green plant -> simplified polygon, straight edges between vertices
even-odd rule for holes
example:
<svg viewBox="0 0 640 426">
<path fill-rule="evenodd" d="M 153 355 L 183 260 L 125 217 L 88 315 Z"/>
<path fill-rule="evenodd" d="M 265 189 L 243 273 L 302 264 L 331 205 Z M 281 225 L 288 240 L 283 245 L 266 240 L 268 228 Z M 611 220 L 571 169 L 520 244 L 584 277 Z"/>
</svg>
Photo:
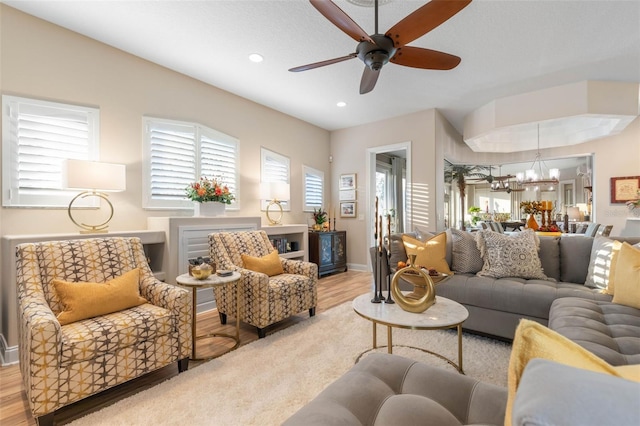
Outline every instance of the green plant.
<svg viewBox="0 0 640 426">
<path fill-rule="evenodd" d="M 461 227 L 460 225 L 461 230 L 465 230 L 464 218 L 466 193 L 466 177 L 488 178 L 488 175 L 482 172 L 491 169 L 487 166 L 467 165 L 460 165 L 451 163 L 445 159 L 445 183 L 451 183 L 456 182 L 459 192 L 460 198 L 461 214 L 460 219 Z"/>
<path fill-rule="evenodd" d="M 640 188 L 637 192 L 638 199 L 632 200 L 627 201 L 626 204 L 629 209 L 632 210 L 636 208 L 640 208 Z"/>
<path fill-rule="evenodd" d="M 318 207 L 317 211 L 314 207 L 314 212 L 313 214 L 314 220 L 317 225 L 320 225 L 324 224 L 327 220 L 327 212 Z"/>
<path fill-rule="evenodd" d="M 201 177 L 198 181 L 190 184 L 186 189 L 186 194 L 187 198 L 193 201 L 202 203 L 203 202 L 220 202 L 226 204 L 230 204 L 236 198 L 230 191 L 227 185 L 222 184 L 216 179 L 209 179 L 205 177 Z"/>
</svg>

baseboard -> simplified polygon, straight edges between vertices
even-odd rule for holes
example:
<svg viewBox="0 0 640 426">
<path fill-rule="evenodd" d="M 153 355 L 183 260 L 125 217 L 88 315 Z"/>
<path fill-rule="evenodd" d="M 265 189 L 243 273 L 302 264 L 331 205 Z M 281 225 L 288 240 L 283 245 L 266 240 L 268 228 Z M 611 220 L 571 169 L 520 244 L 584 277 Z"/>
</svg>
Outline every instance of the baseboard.
<svg viewBox="0 0 640 426">
<path fill-rule="evenodd" d="M 19 362 L 18 350 L 18 346 L 8 347 L 7 343 L 3 335 L 0 333 L 0 360 L 2 366 L 7 366 L 13 364 L 15 364 Z"/>
<path fill-rule="evenodd" d="M 201 303 L 200 302 L 197 306 L 196 311 L 198 314 L 212 310 L 216 308 L 216 305 L 215 300 L 205 302 Z"/>
<path fill-rule="evenodd" d="M 348 270 L 352 270 L 366 272 L 371 272 L 369 266 L 365 264 L 365 265 L 360 264 L 356 264 L 348 263 L 347 266 Z"/>
</svg>

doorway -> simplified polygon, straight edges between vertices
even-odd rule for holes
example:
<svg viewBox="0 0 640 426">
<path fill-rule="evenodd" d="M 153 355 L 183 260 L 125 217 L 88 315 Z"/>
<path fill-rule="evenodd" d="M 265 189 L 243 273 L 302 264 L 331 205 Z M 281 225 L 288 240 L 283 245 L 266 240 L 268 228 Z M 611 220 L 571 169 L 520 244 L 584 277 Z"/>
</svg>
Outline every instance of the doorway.
<svg viewBox="0 0 640 426">
<path fill-rule="evenodd" d="M 407 196 L 408 190 L 411 186 L 411 150 L 410 141 L 398 144 L 388 145 L 367 149 L 366 187 L 367 201 L 368 207 L 365 211 L 366 233 L 369 246 L 376 245 L 375 236 L 376 195 L 378 195 L 378 217 L 383 216 L 383 235 L 387 234 L 389 227 L 392 233 L 407 230 L 410 223 L 410 207 Z"/>
</svg>

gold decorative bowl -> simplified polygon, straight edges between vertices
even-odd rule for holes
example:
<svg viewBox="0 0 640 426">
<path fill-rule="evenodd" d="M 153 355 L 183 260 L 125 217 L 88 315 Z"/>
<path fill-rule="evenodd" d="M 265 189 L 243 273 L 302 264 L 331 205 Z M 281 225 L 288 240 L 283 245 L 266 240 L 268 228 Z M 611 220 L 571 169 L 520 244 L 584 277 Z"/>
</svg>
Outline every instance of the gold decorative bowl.
<svg viewBox="0 0 640 426">
<path fill-rule="evenodd" d="M 206 264 L 202 264 L 197 266 L 196 266 L 191 269 L 191 273 L 193 277 L 199 280 L 203 280 L 208 278 L 211 274 L 213 272 L 213 268 L 210 265 Z"/>
</svg>

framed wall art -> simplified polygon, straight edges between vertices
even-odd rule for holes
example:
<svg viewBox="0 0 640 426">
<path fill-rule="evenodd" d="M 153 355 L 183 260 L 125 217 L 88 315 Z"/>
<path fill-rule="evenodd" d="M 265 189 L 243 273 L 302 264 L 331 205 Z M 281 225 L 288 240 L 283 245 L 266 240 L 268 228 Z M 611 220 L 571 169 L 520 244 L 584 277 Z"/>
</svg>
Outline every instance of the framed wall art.
<svg viewBox="0 0 640 426">
<path fill-rule="evenodd" d="M 630 200 L 634 200 L 638 198 L 638 192 L 640 188 L 640 176 L 630 176 L 626 177 L 611 177 L 611 203 L 624 203 Z"/>
<path fill-rule="evenodd" d="M 339 200 L 342 201 L 355 201 L 356 199 L 356 191 L 355 189 L 353 190 L 343 190 L 339 191 Z"/>
<path fill-rule="evenodd" d="M 340 217 L 351 218 L 355 218 L 356 216 L 356 202 L 341 202 L 340 205 Z"/>
<path fill-rule="evenodd" d="M 355 172 L 350 174 L 340 174 L 339 189 L 342 190 L 355 190 L 356 188 L 356 176 Z"/>
</svg>

